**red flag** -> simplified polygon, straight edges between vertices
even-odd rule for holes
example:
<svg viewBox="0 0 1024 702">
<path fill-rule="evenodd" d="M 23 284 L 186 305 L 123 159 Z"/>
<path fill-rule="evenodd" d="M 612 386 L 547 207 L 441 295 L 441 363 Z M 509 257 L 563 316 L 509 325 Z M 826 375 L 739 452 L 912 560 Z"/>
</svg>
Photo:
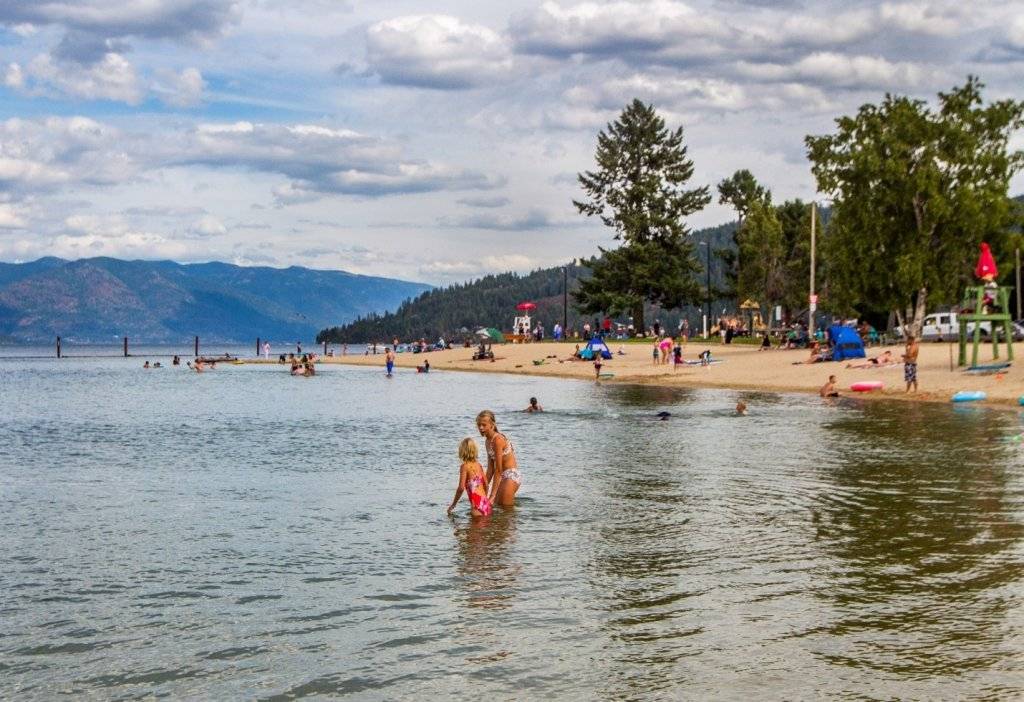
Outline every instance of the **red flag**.
<svg viewBox="0 0 1024 702">
<path fill-rule="evenodd" d="M 977 265 L 975 269 L 975 273 L 977 277 L 983 280 L 990 281 L 996 278 L 998 273 L 995 261 L 987 243 L 983 242 L 980 245 L 980 253 Z"/>
</svg>

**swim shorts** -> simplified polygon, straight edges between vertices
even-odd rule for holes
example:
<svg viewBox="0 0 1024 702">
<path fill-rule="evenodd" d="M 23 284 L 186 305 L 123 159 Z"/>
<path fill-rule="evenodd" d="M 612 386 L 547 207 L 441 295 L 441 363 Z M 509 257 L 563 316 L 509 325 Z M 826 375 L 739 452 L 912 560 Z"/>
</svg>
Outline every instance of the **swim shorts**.
<svg viewBox="0 0 1024 702">
<path fill-rule="evenodd" d="M 905 363 L 904 376 L 904 381 L 907 383 L 917 382 L 917 363 L 911 363 L 907 362 L 909 363 Z"/>
</svg>

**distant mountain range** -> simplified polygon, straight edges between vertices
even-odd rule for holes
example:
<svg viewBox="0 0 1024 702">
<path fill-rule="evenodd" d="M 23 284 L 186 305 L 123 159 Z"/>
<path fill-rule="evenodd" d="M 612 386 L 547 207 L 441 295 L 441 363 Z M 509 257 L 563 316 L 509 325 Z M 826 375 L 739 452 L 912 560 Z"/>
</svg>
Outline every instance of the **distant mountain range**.
<svg viewBox="0 0 1024 702">
<path fill-rule="evenodd" d="M 110 258 L 94 258 L 71 261 L 49 257 L 22 264 L 0 263 L 0 339 L 9 342 L 51 342 L 57 335 L 70 342 L 97 343 L 128 335 L 136 343 L 177 343 L 198 335 L 205 341 L 251 341 L 258 337 L 277 341 L 312 340 L 319 329 L 365 315 L 393 310 L 405 300 L 432 288 L 428 285 L 385 278 L 303 268 L 241 267 L 225 263 L 181 264 L 169 261 L 127 261 Z"/>
</svg>

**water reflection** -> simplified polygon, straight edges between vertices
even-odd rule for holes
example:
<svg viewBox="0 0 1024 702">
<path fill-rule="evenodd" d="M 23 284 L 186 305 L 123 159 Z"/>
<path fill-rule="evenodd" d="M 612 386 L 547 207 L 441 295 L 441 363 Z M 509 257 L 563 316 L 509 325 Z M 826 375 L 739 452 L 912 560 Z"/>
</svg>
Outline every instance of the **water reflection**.
<svg viewBox="0 0 1024 702">
<path fill-rule="evenodd" d="M 1014 630 L 1019 638 L 1020 621 L 1008 622 L 1020 600 L 1012 591 L 1024 574 L 1020 545 L 1024 532 L 1019 515 L 1020 495 L 1019 477 L 1007 474 L 1005 448 L 992 442 L 992 437 L 1013 427 L 1007 416 L 991 412 L 939 413 L 911 404 L 866 407 L 862 418 L 842 414 L 829 425 L 851 460 L 834 463 L 821 472 L 831 485 L 819 495 L 817 532 L 824 551 L 834 559 L 816 595 L 830 604 L 835 618 L 821 631 L 833 640 L 817 652 L 833 664 L 909 677 L 930 676 L 996 666 L 1020 655 L 1010 646 Z"/>
<path fill-rule="evenodd" d="M 451 516 L 458 553 L 456 564 L 459 582 L 464 591 L 466 605 L 471 608 L 496 609 L 507 609 L 515 595 L 513 591 L 522 567 L 520 563 L 510 557 L 516 538 L 516 508 L 496 508 L 489 517 Z"/>
</svg>

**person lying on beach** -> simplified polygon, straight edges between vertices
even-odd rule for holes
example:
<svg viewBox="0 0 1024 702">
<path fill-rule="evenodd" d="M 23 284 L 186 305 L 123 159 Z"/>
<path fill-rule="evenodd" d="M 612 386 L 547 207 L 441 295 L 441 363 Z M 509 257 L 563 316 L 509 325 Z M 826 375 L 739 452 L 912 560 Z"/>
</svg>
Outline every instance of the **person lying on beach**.
<svg viewBox="0 0 1024 702">
<path fill-rule="evenodd" d="M 888 365 L 897 363 L 893 358 L 891 350 L 888 350 L 876 357 L 871 358 L 859 363 L 848 363 L 845 368 L 867 368 Z"/>
<path fill-rule="evenodd" d="M 819 390 L 820 397 L 829 398 L 839 397 L 839 393 L 836 386 L 836 375 L 830 375 L 827 381 Z"/>
<path fill-rule="evenodd" d="M 530 413 L 543 411 L 543 407 L 539 405 L 536 397 L 531 397 L 529 400 L 529 406 L 523 411 Z"/>
<path fill-rule="evenodd" d="M 476 517 L 487 516 L 492 513 L 492 504 L 487 495 L 487 478 L 481 465 L 478 461 L 478 448 L 476 443 L 472 438 L 466 437 L 459 445 L 458 454 L 462 463 L 460 467 L 459 480 L 453 500 L 447 509 L 448 515 L 452 513 L 463 493 L 466 493 L 471 505 L 471 514 Z"/>
<path fill-rule="evenodd" d="M 824 352 L 818 342 L 814 342 L 811 347 L 809 358 L 802 363 L 807 364 L 811 364 L 830 360 L 831 356 L 831 351 L 826 349 Z"/>
</svg>

